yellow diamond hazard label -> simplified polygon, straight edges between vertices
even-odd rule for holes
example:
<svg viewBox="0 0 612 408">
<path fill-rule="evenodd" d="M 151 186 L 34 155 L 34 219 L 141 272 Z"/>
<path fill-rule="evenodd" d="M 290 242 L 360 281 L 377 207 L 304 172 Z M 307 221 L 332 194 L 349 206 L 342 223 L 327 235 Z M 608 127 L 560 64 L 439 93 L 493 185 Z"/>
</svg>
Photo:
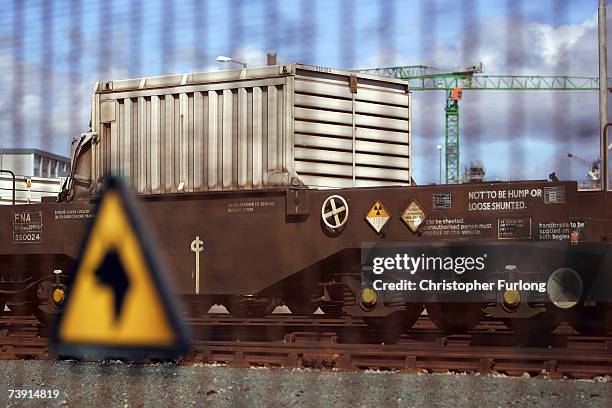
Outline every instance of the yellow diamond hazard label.
<svg viewBox="0 0 612 408">
<path fill-rule="evenodd" d="M 366 216 L 365 219 L 372 227 L 377 233 L 381 233 L 380 232 L 390 218 L 390 214 L 378 200 L 373 206 Z"/>
<path fill-rule="evenodd" d="M 413 200 L 404 211 L 401 216 L 401 218 L 411 231 L 413 233 L 417 232 L 421 224 L 425 221 L 426 217 L 424 212 L 417 202 Z"/>
<path fill-rule="evenodd" d="M 144 231 L 135 211 L 119 181 L 111 179 L 106 187 L 87 236 L 73 280 L 69 287 L 66 304 L 53 332 L 53 343 L 59 355 L 78 357 L 92 355 L 105 358 L 119 357 L 134 358 L 141 356 L 174 357 L 184 352 L 188 346 L 185 328 L 174 305 L 160 264 L 156 258 L 156 253 L 148 242 L 149 236 Z"/>
</svg>

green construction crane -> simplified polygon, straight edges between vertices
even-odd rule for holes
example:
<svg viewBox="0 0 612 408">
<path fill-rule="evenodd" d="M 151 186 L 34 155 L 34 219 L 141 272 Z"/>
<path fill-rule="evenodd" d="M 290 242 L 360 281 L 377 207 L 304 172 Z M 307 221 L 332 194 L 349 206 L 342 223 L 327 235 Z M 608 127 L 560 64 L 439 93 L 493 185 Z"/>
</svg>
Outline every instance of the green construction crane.
<svg viewBox="0 0 612 408">
<path fill-rule="evenodd" d="M 411 91 L 445 91 L 446 95 L 445 110 L 445 143 L 446 183 L 457 183 L 460 178 L 460 143 L 459 101 L 464 90 L 524 91 L 556 90 L 575 91 L 599 90 L 599 79 L 594 77 L 546 76 L 535 75 L 531 76 L 501 75 L 476 75 L 483 72 L 482 63 L 473 66 L 449 69 L 438 68 L 421 65 L 411 66 L 402 66 L 359 70 L 359 72 L 392 77 L 407 80 Z M 608 87 L 612 86 L 612 79 L 608 77 Z"/>
</svg>

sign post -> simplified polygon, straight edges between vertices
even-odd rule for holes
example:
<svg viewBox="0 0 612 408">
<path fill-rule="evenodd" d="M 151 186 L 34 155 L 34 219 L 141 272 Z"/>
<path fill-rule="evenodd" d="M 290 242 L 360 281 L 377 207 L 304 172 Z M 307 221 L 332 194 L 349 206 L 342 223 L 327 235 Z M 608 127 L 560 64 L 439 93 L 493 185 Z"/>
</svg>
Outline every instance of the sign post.
<svg viewBox="0 0 612 408">
<path fill-rule="evenodd" d="M 53 345 L 58 355 L 80 358 L 86 357 L 107 358 L 177 358 L 188 350 L 187 332 L 172 297 L 149 235 L 144 228 L 127 193 L 117 179 L 111 178 L 107 183 L 86 237 L 71 284 L 64 309 L 57 321 L 52 336 Z"/>
</svg>

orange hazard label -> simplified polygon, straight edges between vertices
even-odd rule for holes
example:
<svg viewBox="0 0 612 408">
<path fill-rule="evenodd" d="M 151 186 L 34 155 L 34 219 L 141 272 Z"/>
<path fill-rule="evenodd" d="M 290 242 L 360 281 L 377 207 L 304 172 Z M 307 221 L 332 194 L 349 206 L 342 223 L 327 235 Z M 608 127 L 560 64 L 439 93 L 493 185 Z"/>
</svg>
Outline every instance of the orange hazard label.
<svg viewBox="0 0 612 408">
<path fill-rule="evenodd" d="M 377 201 L 370 210 L 367 214 L 365 218 L 368 223 L 372 226 L 377 233 L 379 233 L 390 218 L 390 214 L 381 203 Z"/>
</svg>

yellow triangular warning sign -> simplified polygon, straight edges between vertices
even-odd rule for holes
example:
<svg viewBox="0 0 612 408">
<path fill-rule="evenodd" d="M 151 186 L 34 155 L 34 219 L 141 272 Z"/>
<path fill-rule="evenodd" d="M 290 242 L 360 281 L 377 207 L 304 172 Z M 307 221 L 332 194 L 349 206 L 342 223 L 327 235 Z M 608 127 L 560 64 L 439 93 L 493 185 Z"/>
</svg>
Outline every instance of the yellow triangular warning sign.
<svg viewBox="0 0 612 408">
<path fill-rule="evenodd" d="M 58 354 L 78 357 L 88 355 L 103 357 L 118 357 L 137 358 L 142 356 L 159 357 L 174 357 L 186 351 L 188 345 L 186 331 L 173 302 L 159 264 L 143 230 L 125 192 L 117 180 L 111 179 L 107 185 L 86 238 L 76 270 L 73 274 L 65 307 L 57 322 L 53 335 L 53 341 Z"/>
</svg>

